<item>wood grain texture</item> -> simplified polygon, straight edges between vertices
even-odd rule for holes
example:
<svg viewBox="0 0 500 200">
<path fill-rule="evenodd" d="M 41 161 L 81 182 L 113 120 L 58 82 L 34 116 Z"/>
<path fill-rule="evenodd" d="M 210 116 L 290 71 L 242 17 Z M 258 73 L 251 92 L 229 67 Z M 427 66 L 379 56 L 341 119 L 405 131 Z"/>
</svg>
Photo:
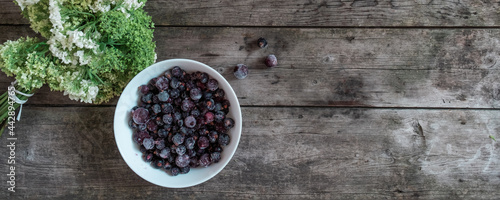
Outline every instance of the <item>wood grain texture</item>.
<svg viewBox="0 0 500 200">
<path fill-rule="evenodd" d="M 23 112 L 23 120 L 16 123 L 17 142 L 16 151 L 17 193 L 0 192 L 0 198 L 22 199 L 26 197 L 38 199 L 152 199 L 168 197 L 172 199 L 195 199 L 202 196 L 211 199 L 250 199 L 398 199 L 402 198 L 419 199 L 496 199 L 500 194 L 498 187 L 500 180 L 500 144 L 490 139 L 489 134 L 499 138 L 500 118 L 497 111 L 445 110 L 412 110 L 340 108 L 243 108 L 243 131 L 239 147 L 233 159 L 222 172 L 209 181 L 194 187 L 182 189 L 167 189 L 150 184 L 133 173 L 124 162 L 116 147 L 112 128 L 114 107 L 45 107 L 27 106 Z M 2 140 L 0 160 L 7 160 L 7 140 Z M 0 162 L 0 171 L 7 172 L 7 162 Z M 0 176 L 0 181 L 5 182 L 8 176 Z"/>
<path fill-rule="evenodd" d="M 500 61 L 500 39 L 500 31 L 495 29 L 365 29 L 295 28 L 235 28 L 201 27 L 184 28 L 180 27 L 156 27 L 155 38 L 157 45 L 158 60 L 174 58 L 187 58 L 206 63 L 221 73 L 229 82 L 237 94 L 242 105 L 265 106 L 351 106 L 374 107 L 442 107 L 465 108 L 498 108 L 500 104 Z M 43 89 L 29 102 L 35 104 L 79 104 L 58 93 L 50 93 L 47 89 Z M 0 36 L 0 42 L 16 38 L 20 35 L 34 35 L 27 26 L 14 27 L 10 26 L 0 26 L 0 30 L 8 33 Z M 231 72 L 237 63 L 247 64 L 250 68 L 249 76 L 242 80 L 236 79 Z M 275 54 L 278 58 L 279 65 L 269 70 L 263 63 L 263 59 L 270 54 Z M 265 49 L 259 49 L 255 41 L 261 36 L 268 38 L 269 46 Z M 6 79 L 3 73 L 0 80 L 0 88 L 6 88 L 12 79 Z M 116 99 L 108 103 L 112 105 L 116 103 Z"/>
<path fill-rule="evenodd" d="M 52 92 L 45 86 L 33 96 L 23 110 L 22 120 L 16 123 L 16 193 L 7 192 L 6 175 L 0 176 L 0 199 L 281 199 L 497 199 L 500 195 L 500 144 L 488 137 L 500 138 L 500 62 L 500 25 L 500 2 L 484 0 L 347 0 L 237 1 L 149 0 L 145 8 L 156 24 L 155 37 L 158 59 L 183 58 L 198 60 L 211 66 L 223 75 L 233 87 L 242 106 L 243 131 L 239 147 L 232 160 L 220 174 L 198 186 L 182 189 L 169 189 L 153 185 L 133 173 L 123 160 L 115 144 L 113 129 L 113 116 L 117 98 L 98 106 L 71 101 L 60 92 Z M 0 0 L 0 43 L 24 36 L 37 37 L 12 0 Z M 5 132 L 0 141 L 0 172 L 7 175 L 8 139 Z M 250 74 L 245 80 L 236 80 L 232 74 L 233 66 L 239 63 L 250 65 Z M 269 69 L 263 65 L 263 58 L 270 54 L 276 54 L 279 64 L 276 68 Z M 13 79 L 0 72 L 0 92 L 4 92 Z M 255 43 L 259 37 L 267 38 L 270 46 L 260 50 Z"/>
<path fill-rule="evenodd" d="M 474 0 L 465 1 L 453 0 L 417 0 L 413 1 L 401 0 L 314 0 L 282 0 L 272 1 L 260 0 L 232 1 L 228 0 L 216 1 L 206 1 L 188 0 L 184 1 L 170 0 L 149 0 L 146 5 L 145 10 L 153 17 L 155 24 L 179 26 L 187 25 L 192 26 L 340 26 L 344 27 L 359 26 L 398 26 L 402 27 L 419 26 L 496 26 L 500 25 L 499 5 L 497 0 L 492 1 Z M 0 0 L 0 8 L 6 8 L 0 10 L 0 24 L 28 24 L 27 20 L 22 18 L 20 8 L 15 5 L 12 0 Z"/>
</svg>

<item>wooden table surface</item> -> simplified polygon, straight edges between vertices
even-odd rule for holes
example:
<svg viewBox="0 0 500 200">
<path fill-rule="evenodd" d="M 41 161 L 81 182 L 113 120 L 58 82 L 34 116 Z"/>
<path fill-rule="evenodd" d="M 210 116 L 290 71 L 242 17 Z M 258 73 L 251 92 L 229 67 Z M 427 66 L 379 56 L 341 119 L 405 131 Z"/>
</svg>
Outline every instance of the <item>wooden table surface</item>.
<svg viewBox="0 0 500 200">
<path fill-rule="evenodd" d="M 16 122 L 16 193 L 7 192 L 8 150 L 5 132 L 0 141 L 0 199 L 301 199 L 500 199 L 500 144 L 489 137 L 500 138 L 500 6 L 498 1 L 472 0 L 335 0 L 327 1 L 307 0 L 197 1 L 149 0 L 145 8 L 154 18 L 158 59 L 183 58 L 193 59 L 210 65 L 224 76 L 235 90 L 241 105 L 243 120 L 243 131 L 239 146 L 232 160 L 218 175 L 206 182 L 190 188 L 172 189 L 156 186 L 142 179 L 129 168 L 120 155 L 114 139 L 113 118 L 117 98 L 103 105 L 94 105 L 75 102 L 58 92 L 51 92 L 45 85 L 23 108 L 21 121 Z M 0 0 L 0 42 L 17 39 L 21 36 L 36 36 L 12 0 Z M 246 79 L 238 80 L 232 75 L 232 68 L 239 63 L 250 65 L 250 74 Z M 276 54 L 280 66 L 267 70 L 262 59 L 269 54 Z M 0 91 L 4 91 L 13 79 L 0 72 Z M 259 37 L 268 38 L 269 47 L 260 50 L 255 43 Z"/>
</svg>

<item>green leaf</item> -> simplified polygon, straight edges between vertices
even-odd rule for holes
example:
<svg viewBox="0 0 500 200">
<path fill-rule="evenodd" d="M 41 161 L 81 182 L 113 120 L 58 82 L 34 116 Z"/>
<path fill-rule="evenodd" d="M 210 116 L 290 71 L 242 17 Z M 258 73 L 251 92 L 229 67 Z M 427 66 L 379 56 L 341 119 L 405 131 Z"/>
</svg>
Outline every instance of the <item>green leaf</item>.
<svg viewBox="0 0 500 200">
<path fill-rule="evenodd" d="M 488 137 L 490 138 L 495 141 L 496 141 L 495 137 L 491 135 Z"/>
</svg>

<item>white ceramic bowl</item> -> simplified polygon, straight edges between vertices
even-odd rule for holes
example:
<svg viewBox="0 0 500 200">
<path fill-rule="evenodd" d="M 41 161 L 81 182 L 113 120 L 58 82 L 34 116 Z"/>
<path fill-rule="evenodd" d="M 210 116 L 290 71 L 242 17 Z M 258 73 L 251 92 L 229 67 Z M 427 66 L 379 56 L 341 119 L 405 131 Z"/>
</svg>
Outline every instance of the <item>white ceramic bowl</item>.
<svg viewBox="0 0 500 200">
<path fill-rule="evenodd" d="M 114 122 L 114 133 L 116 142 L 119 150 L 123 158 L 130 168 L 137 174 L 144 179 L 154 184 L 165 187 L 174 188 L 181 188 L 193 186 L 204 182 L 215 176 L 224 168 L 234 155 L 240 140 L 242 125 L 242 119 L 240 106 L 237 97 L 235 93 L 227 81 L 216 71 L 210 67 L 202 63 L 193 60 L 181 59 L 172 59 L 156 63 L 145 69 L 137 75 L 128 83 L 120 97 L 115 111 Z M 231 139 L 229 144 L 225 147 L 222 153 L 220 162 L 211 165 L 205 168 L 192 168 L 189 173 L 176 176 L 172 176 L 168 174 L 163 170 L 154 168 L 148 163 L 144 161 L 138 145 L 132 139 L 133 130 L 128 125 L 131 109 L 138 104 L 139 96 L 138 87 L 149 82 L 153 78 L 158 76 L 174 66 L 179 66 L 187 72 L 192 72 L 199 71 L 208 73 L 210 77 L 217 80 L 220 88 L 224 89 L 227 98 L 231 104 L 228 116 L 234 119 L 235 125 L 228 133 Z"/>
</svg>

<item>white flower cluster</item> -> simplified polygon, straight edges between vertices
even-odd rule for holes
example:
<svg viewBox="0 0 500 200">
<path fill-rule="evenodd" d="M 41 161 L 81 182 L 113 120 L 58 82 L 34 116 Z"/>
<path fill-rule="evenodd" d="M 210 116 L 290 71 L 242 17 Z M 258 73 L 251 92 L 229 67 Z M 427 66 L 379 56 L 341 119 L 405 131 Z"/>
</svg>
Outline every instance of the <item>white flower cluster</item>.
<svg viewBox="0 0 500 200">
<path fill-rule="evenodd" d="M 100 39 L 101 35 L 99 32 L 95 31 L 91 34 L 77 30 L 67 30 L 64 28 L 70 26 L 69 22 L 64 22 L 68 19 L 62 19 L 60 7 L 64 0 L 49 0 L 49 7 L 50 14 L 49 18 L 53 28 L 51 30 L 52 36 L 47 42 L 50 46 L 50 51 L 65 64 L 80 65 L 87 65 L 92 57 L 92 55 L 98 55 L 103 53 L 99 51 L 99 46 L 95 41 Z M 119 2 L 115 0 L 108 1 L 104 0 L 98 0 L 88 7 L 95 13 L 98 12 L 108 12 L 112 6 Z M 118 1 L 122 3 L 120 5 L 117 9 L 123 12 L 128 17 L 130 16 L 129 11 L 137 9 L 141 7 L 144 4 L 135 0 Z M 79 50 L 73 50 L 77 48 Z M 91 55 L 85 55 L 90 53 Z"/>
<path fill-rule="evenodd" d="M 142 6 L 143 2 L 140 2 L 140 3 L 136 0 L 124 0 L 121 7 L 118 8 L 118 10 L 122 11 L 126 16 L 127 18 L 130 17 L 130 13 L 129 15 L 128 10 L 134 10 Z"/>
<path fill-rule="evenodd" d="M 39 2 L 39 0 L 16 0 L 16 2 L 17 2 L 21 9 L 21 10 L 25 10 L 23 9 L 28 6 L 33 5 Z"/>
<path fill-rule="evenodd" d="M 65 64 L 80 65 L 87 65 L 92 57 L 92 55 L 85 55 L 85 49 L 92 50 L 88 53 L 96 54 L 100 54 L 99 49 L 98 51 L 99 45 L 93 40 L 97 40 L 101 37 L 99 33 L 94 34 L 90 34 L 92 38 L 86 37 L 86 33 L 78 30 L 67 30 L 63 27 L 70 26 L 64 23 L 70 23 L 68 22 L 63 22 L 60 11 L 60 7 L 63 2 L 60 0 L 49 0 L 49 8 L 50 14 L 49 18 L 52 24 L 52 28 L 51 30 L 52 36 L 47 42 L 50 46 L 50 51 Z"/>
<path fill-rule="evenodd" d="M 49 49 L 55 57 L 59 58 L 64 64 L 69 64 L 74 67 L 88 65 L 94 59 L 99 59 L 97 55 L 102 54 L 99 50 L 99 46 L 95 41 L 99 40 L 101 36 L 99 32 L 95 31 L 91 34 L 78 30 L 67 30 L 64 28 L 69 26 L 67 19 L 62 19 L 61 12 L 61 6 L 64 0 L 49 0 L 49 18 L 52 25 L 51 31 L 52 35 L 46 44 L 50 45 Z M 80 100 L 87 103 L 92 103 L 95 99 L 99 90 L 95 84 L 88 80 L 81 79 L 80 73 L 78 72 L 68 72 L 63 76 L 59 77 L 60 86 L 64 91 L 64 95 L 68 95 L 71 100 Z M 114 5 L 118 2 L 114 0 L 109 1 L 103 0 L 98 0 L 88 7 L 94 12 L 108 12 L 113 4 Z M 118 9 L 129 17 L 128 10 L 136 9 L 142 6 L 142 2 L 140 3 L 136 0 L 125 0 Z M 80 87 L 71 87 L 74 83 L 79 84 Z"/>
<path fill-rule="evenodd" d="M 62 91 L 71 99 L 89 103 L 100 103 L 105 102 L 118 94 L 128 82 L 132 76 L 156 60 L 157 54 L 153 55 L 155 46 L 153 39 L 153 24 L 150 17 L 142 9 L 146 0 L 15 0 L 23 11 L 23 15 L 29 19 L 32 29 L 43 36 L 44 42 L 32 37 L 21 38 L 16 41 L 8 41 L 0 45 L 0 70 L 4 71 L 8 76 L 15 76 L 20 86 L 27 91 L 33 91 L 39 88 L 44 84 L 48 84 L 51 90 Z M 116 26 L 115 22 L 121 25 Z"/>
<path fill-rule="evenodd" d="M 81 79 L 81 76 L 79 72 L 67 72 L 62 76 L 58 77 L 60 80 L 60 85 L 64 90 L 64 95 L 69 95 L 70 100 L 79 100 L 86 103 L 91 103 L 95 100 L 99 90 L 98 86 L 88 80 Z M 79 87 L 74 87 L 74 85 L 79 85 Z"/>
<path fill-rule="evenodd" d="M 139 8 L 143 5 L 143 2 L 139 2 L 136 0 L 122 0 L 124 1 L 111 0 L 105 1 L 107 0 L 97 0 L 94 4 L 89 6 L 89 7 L 94 13 L 101 12 L 106 12 L 110 10 L 111 6 L 111 5 L 115 5 L 120 2 L 121 2 L 120 6 L 116 9 L 124 13 L 127 18 L 130 17 L 129 11 L 138 9 Z"/>
<path fill-rule="evenodd" d="M 106 2 L 102 0 L 96 0 L 93 5 L 89 5 L 89 7 L 94 13 L 101 12 L 108 12 L 111 8 L 111 4 L 115 5 L 115 1 L 105 1 L 108 2 L 109 3 L 104 3 Z"/>
</svg>

